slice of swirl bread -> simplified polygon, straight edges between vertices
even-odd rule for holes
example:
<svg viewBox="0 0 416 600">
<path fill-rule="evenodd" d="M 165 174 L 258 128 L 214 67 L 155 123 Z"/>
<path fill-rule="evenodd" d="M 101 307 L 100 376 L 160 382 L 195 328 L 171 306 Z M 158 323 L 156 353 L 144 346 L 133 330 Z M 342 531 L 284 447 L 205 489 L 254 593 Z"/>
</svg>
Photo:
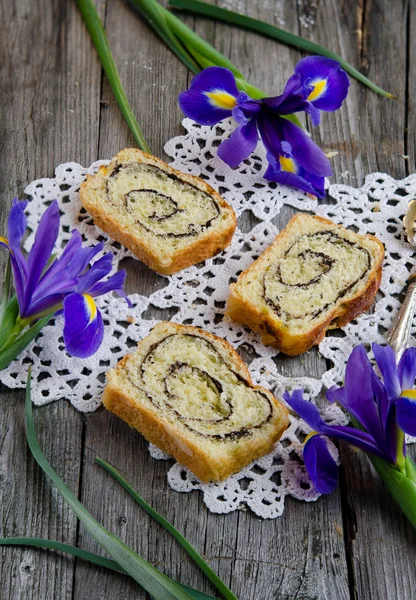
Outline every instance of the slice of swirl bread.
<svg viewBox="0 0 416 600">
<path fill-rule="evenodd" d="M 261 334 L 263 343 L 273 345 L 288 355 L 299 355 L 322 340 L 327 329 L 343 326 L 370 307 L 380 286 L 384 253 L 383 244 L 374 236 L 356 234 L 324 218 L 298 213 L 277 237 L 271 246 L 245 271 L 239 277 L 236 283 L 231 285 L 226 314 L 233 320 L 243 324 Z"/>
<path fill-rule="evenodd" d="M 225 341 L 201 329 L 162 321 L 138 345 L 136 352 L 123 358 L 114 369 L 108 372 L 103 401 L 105 407 L 142 433 L 145 438 L 189 468 L 203 482 L 223 480 L 257 458 L 268 453 L 288 425 L 287 410 L 268 390 L 253 385 L 249 372 L 234 349 Z"/>
<path fill-rule="evenodd" d="M 231 241 L 236 225 L 236 217 L 233 210 L 218 193 L 201 179 L 175 170 L 158 158 L 136 149 L 124 149 L 116 155 L 107 167 L 102 166 L 95 175 L 89 176 L 81 186 L 80 197 L 82 204 L 98 226 L 129 249 L 140 260 L 159 273 L 170 274 L 207 259 L 223 250 Z"/>
</svg>

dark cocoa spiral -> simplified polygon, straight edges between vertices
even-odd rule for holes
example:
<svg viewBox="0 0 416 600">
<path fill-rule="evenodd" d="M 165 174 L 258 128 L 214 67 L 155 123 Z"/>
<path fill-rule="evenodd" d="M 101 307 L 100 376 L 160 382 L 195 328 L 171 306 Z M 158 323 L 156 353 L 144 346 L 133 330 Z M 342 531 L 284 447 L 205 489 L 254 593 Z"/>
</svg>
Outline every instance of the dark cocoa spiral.
<svg viewBox="0 0 416 600">
<path fill-rule="evenodd" d="M 351 292 L 355 286 L 367 276 L 372 266 L 371 256 L 367 249 L 339 235 L 333 231 L 321 231 L 301 236 L 296 240 L 279 261 L 268 268 L 263 276 L 263 296 L 265 301 L 283 321 L 305 320 L 309 322 L 318 317 Z"/>
<path fill-rule="evenodd" d="M 220 215 L 220 206 L 210 195 L 191 184 L 155 166 L 143 163 L 117 164 L 107 179 L 107 193 L 109 201 L 115 206 L 127 211 L 141 227 L 159 237 L 174 238 L 194 237 L 199 235 L 207 229 Z"/>
<path fill-rule="evenodd" d="M 170 413 L 192 432 L 207 438 L 221 440 L 234 440 L 248 435 L 272 419 L 274 407 L 268 396 L 260 390 L 253 389 L 248 381 L 238 373 L 232 369 L 214 345 L 204 338 L 194 334 L 171 334 L 153 345 L 142 360 L 138 372 L 128 372 L 129 381 L 144 393 L 150 402 L 160 409 Z"/>
</svg>

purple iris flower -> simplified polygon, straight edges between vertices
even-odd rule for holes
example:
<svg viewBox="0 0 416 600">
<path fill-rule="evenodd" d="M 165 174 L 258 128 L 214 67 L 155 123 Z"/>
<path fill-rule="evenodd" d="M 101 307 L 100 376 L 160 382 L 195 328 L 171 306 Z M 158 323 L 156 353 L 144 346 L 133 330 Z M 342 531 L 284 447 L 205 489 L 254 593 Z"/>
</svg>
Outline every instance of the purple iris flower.
<svg viewBox="0 0 416 600">
<path fill-rule="evenodd" d="M 25 210 L 28 202 L 15 199 L 8 218 L 8 238 L 0 238 L 0 244 L 6 247 L 9 251 L 19 309 L 19 321 L 23 326 L 28 325 L 45 315 L 58 313 L 63 310 L 64 320 L 64 340 L 67 351 L 74 356 L 84 358 L 93 354 L 100 346 L 103 336 L 103 322 L 102 317 L 94 302 L 94 298 L 113 291 L 126 298 L 130 304 L 123 290 L 123 286 L 126 274 L 124 270 L 114 274 L 107 279 L 103 280 L 112 270 L 112 257 L 109 253 L 90 264 L 103 247 L 102 242 L 93 247 L 83 247 L 80 233 L 75 230 L 59 258 L 52 258 L 52 252 L 59 234 L 60 219 L 58 203 L 54 200 L 44 213 L 37 229 L 33 245 L 26 259 L 21 250 L 21 244 L 27 225 Z"/>
<path fill-rule="evenodd" d="M 179 104 L 185 115 L 202 125 L 214 125 L 231 115 L 238 125 L 230 137 L 218 146 L 218 156 L 234 169 L 255 150 L 260 136 L 266 148 L 269 166 L 264 175 L 266 179 L 293 186 L 319 197 L 323 198 L 325 177 L 332 174 L 329 160 L 303 129 L 286 118 L 294 113 L 304 111 L 310 114 L 313 126 L 320 122 L 320 110 L 333 111 L 340 107 L 348 92 L 349 82 L 348 76 L 336 61 L 322 57 L 309 57 L 300 61 L 280 96 L 254 100 L 244 92 L 238 90 L 235 76 L 228 69 L 220 67 L 209 67 L 193 78 L 189 89 L 179 95 Z"/>
<path fill-rule="evenodd" d="M 284 398 L 291 408 L 298 413 L 314 431 L 307 437 L 303 452 L 306 467 L 317 490 L 321 493 L 330 493 L 337 485 L 338 468 L 328 449 L 326 436 L 344 441 L 357 448 L 387 461 L 401 471 L 406 452 L 404 433 L 416 436 L 416 390 L 412 389 L 416 375 L 416 348 L 408 348 L 397 366 L 395 354 L 391 347 L 373 344 L 373 352 L 379 369 L 383 377 L 383 382 L 376 374 L 362 345 L 355 347 L 348 360 L 343 388 L 334 386 L 328 390 L 327 397 L 330 402 L 338 401 L 360 425 L 362 429 L 346 426 L 330 426 L 323 421 L 316 406 L 303 398 L 303 390 L 297 390 L 291 394 L 285 391 Z"/>
</svg>

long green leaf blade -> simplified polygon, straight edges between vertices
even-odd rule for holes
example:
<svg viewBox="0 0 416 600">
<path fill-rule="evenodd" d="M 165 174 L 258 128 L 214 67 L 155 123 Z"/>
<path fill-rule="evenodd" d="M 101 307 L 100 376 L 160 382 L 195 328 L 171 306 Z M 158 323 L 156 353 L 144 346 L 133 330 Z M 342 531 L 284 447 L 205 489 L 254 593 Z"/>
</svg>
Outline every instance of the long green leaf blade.
<svg viewBox="0 0 416 600">
<path fill-rule="evenodd" d="M 12 361 L 19 356 L 22 351 L 35 339 L 42 329 L 54 315 L 48 315 L 38 320 L 35 324 L 30 327 L 12 343 L 10 345 L 6 345 L 0 352 L 0 370 L 7 368 Z"/>
<path fill-rule="evenodd" d="M 11 292 L 11 261 L 9 256 L 7 263 L 4 282 L 3 287 L 3 292 L 0 304 L 0 331 L 3 324 L 3 320 L 8 303 L 10 298 Z"/>
<path fill-rule="evenodd" d="M 221 66 L 227 68 L 233 72 L 235 76 L 244 79 L 243 75 L 233 63 L 211 45 L 200 37 L 173 14 L 169 11 L 161 7 L 166 20 L 175 36 L 183 42 L 191 54 L 195 51 L 203 56 L 217 66 Z"/>
<path fill-rule="evenodd" d="M 163 517 L 144 500 L 134 489 L 117 469 L 105 460 L 97 457 L 96 462 L 111 474 L 144 510 L 167 530 L 178 542 L 217 588 L 226 600 L 238 600 L 232 592 L 216 574 L 197 551 L 179 531 L 168 521 Z"/>
<path fill-rule="evenodd" d="M 142 558 L 113 534 L 107 530 L 95 520 L 61 479 L 48 462 L 43 454 L 37 439 L 34 427 L 30 380 L 31 376 L 31 370 L 29 370 L 26 392 L 25 411 L 25 419 L 27 442 L 34 458 L 44 472 L 55 484 L 61 494 L 90 534 L 115 561 L 152 596 L 157 600 L 189 600 L 191 597 L 175 583 Z"/>
<path fill-rule="evenodd" d="M 67 544 L 51 540 L 40 538 L 31 538 L 20 537 L 16 538 L 0 538 L 0 546 L 36 547 L 49 549 L 72 555 L 76 557 L 107 569 L 122 573 L 127 573 L 114 561 L 107 558 Z M 178 582 L 177 584 L 182 588 L 195 600 L 216 600 L 214 597 L 194 589 Z"/>
<path fill-rule="evenodd" d="M 210 17 L 248 29 L 277 40 L 286 45 L 292 46 L 305 51 L 331 58 L 339 62 L 343 69 L 356 79 L 376 93 L 389 98 L 394 98 L 393 95 L 379 87 L 361 73 L 336 53 L 322 46 L 269 24 L 253 18 L 197 0 L 169 0 L 172 6 Z"/>
<path fill-rule="evenodd" d="M 15 326 L 19 311 L 18 300 L 15 294 L 7 303 L 2 319 L 0 327 L 0 349 L 6 344 L 10 334 Z"/>
<path fill-rule="evenodd" d="M 119 76 L 117 68 L 113 59 L 103 26 L 94 5 L 91 0 L 76 0 L 76 1 L 99 57 L 103 68 L 120 109 L 140 149 L 149 153 L 151 152 L 130 106 Z"/>
</svg>

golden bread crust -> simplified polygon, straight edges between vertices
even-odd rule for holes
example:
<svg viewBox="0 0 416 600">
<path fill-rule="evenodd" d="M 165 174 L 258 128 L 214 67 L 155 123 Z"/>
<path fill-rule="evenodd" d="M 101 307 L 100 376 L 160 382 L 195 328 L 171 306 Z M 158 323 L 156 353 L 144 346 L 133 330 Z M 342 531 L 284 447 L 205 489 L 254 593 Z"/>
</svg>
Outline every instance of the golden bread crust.
<svg viewBox="0 0 416 600">
<path fill-rule="evenodd" d="M 288 411 L 269 391 L 259 386 L 254 386 L 247 368 L 235 350 L 224 340 L 199 328 L 170 323 L 159 323 L 156 328 L 168 327 L 172 333 L 191 332 L 220 345 L 235 369 L 253 389 L 257 389 L 266 394 L 273 404 L 276 414 L 276 419 L 267 436 L 254 438 L 248 437 L 238 442 L 228 442 L 219 447 L 220 451 L 211 453 L 209 449 L 200 445 L 195 437 L 186 435 L 183 429 L 166 420 L 163 416 L 138 402 L 133 395 L 119 385 L 117 375 L 129 359 L 129 355 L 125 356 L 116 367 L 107 374 L 107 383 L 103 397 L 104 406 L 111 412 L 118 416 L 140 432 L 148 440 L 173 457 L 180 463 L 186 466 L 203 482 L 224 480 L 257 458 L 269 453 L 288 425 Z"/>
<path fill-rule="evenodd" d="M 237 223 L 236 216 L 230 205 L 219 195 L 217 191 L 200 178 L 178 171 L 154 156 L 137 149 L 124 149 L 114 157 L 109 167 L 101 166 L 96 175 L 88 175 L 86 181 L 81 184 L 80 191 L 80 199 L 83 206 L 93 218 L 95 223 L 112 238 L 125 246 L 140 260 L 156 272 L 163 274 L 172 274 L 192 265 L 205 260 L 224 250 L 231 242 Z M 230 225 L 218 231 L 207 232 L 204 236 L 175 253 L 172 258 L 172 262 L 167 266 L 152 253 L 145 242 L 133 231 L 127 231 L 122 229 L 116 219 L 112 218 L 97 201 L 95 184 L 98 178 L 102 177 L 115 162 L 122 162 L 128 160 L 152 165 L 194 186 L 213 197 L 220 207 L 229 214 L 231 221 Z"/>
<path fill-rule="evenodd" d="M 294 334 L 290 332 L 283 322 L 277 323 L 259 310 L 258 307 L 240 293 L 239 282 L 250 276 L 251 272 L 256 268 L 257 260 L 245 271 L 240 276 L 238 282 L 230 286 L 230 295 L 227 302 L 226 315 L 234 321 L 245 325 L 254 331 L 260 333 L 264 344 L 273 346 L 288 355 L 295 356 L 305 352 L 322 341 L 327 330 L 344 326 L 370 307 L 380 286 L 384 256 L 384 246 L 375 236 L 369 235 L 363 236 L 356 234 L 360 238 L 370 239 L 378 245 L 379 249 L 378 262 L 373 266 L 367 282 L 365 288 L 346 301 L 335 306 L 324 321 L 302 334 Z M 277 243 L 284 242 L 290 234 L 290 227 L 296 225 L 296 221 L 304 216 L 299 212 L 289 222 L 285 229 L 281 231 L 269 248 L 262 254 L 260 258 L 272 252 Z M 321 216 L 314 216 L 313 218 L 336 229 L 346 229 Z"/>
</svg>

